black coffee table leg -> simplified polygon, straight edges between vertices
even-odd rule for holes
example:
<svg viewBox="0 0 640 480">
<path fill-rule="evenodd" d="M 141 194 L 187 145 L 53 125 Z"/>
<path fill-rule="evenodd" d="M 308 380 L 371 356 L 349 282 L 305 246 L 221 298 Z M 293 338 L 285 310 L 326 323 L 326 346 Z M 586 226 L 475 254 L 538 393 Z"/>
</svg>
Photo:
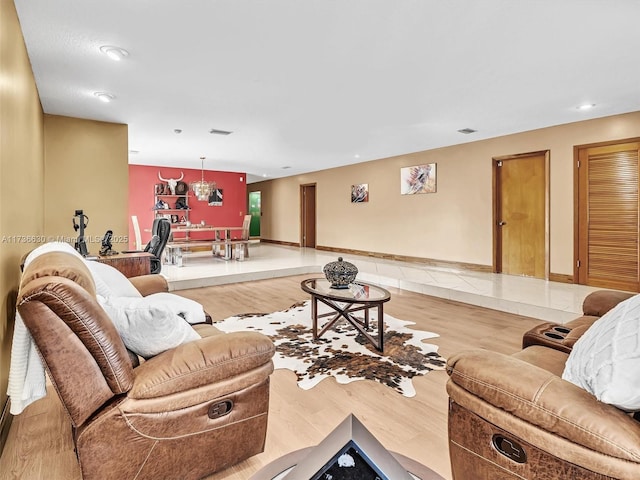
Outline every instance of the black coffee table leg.
<svg viewBox="0 0 640 480">
<path fill-rule="evenodd" d="M 313 295 L 312 294 L 311 310 L 312 322 L 312 326 L 313 338 L 316 339 L 318 338 L 318 327 L 317 304 L 317 296 Z"/>
<path fill-rule="evenodd" d="M 378 320 L 377 324 L 378 334 L 378 345 L 379 345 L 378 349 L 383 352 L 384 333 L 385 327 L 384 323 L 383 310 L 383 305 L 381 302 L 378 306 Z"/>
</svg>

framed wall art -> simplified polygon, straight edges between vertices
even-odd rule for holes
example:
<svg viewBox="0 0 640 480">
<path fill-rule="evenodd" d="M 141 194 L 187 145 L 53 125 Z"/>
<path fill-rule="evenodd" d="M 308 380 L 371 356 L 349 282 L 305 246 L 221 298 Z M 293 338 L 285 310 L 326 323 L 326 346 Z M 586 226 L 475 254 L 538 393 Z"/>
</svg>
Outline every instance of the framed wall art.
<svg viewBox="0 0 640 480">
<path fill-rule="evenodd" d="M 425 164 L 401 168 L 401 194 L 406 195 L 428 193 L 435 193 L 437 184 L 436 167 L 436 163 Z"/>
<path fill-rule="evenodd" d="M 208 201 L 208 205 L 211 206 L 222 206 L 223 204 L 223 193 L 222 189 L 214 189 L 209 196 Z"/>
<path fill-rule="evenodd" d="M 351 186 L 351 203 L 360 203 L 369 201 L 369 193 L 368 184 L 357 184 Z"/>
</svg>

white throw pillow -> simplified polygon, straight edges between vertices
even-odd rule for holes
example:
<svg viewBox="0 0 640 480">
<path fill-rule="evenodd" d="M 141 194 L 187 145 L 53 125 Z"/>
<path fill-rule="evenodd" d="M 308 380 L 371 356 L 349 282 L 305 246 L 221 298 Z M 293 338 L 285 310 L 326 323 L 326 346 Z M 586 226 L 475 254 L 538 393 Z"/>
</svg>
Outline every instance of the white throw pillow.
<svg viewBox="0 0 640 480">
<path fill-rule="evenodd" d="M 640 295 L 636 295 L 619 304 L 595 322 L 575 344 L 567 360 L 562 378 L 592 393 L 598 400 L 626 411 L 640 410 Z"/>
<path fill-rule="evenodd" d="M 146 297 L 148 301 L 159 307 L 167 309 L 180 316 L 190 324 L 205 323 L 205 313 L 202 305 L 196 301 L 168 292 L 159 292 L 157 293 L 151 294 Z"/>
<path fill-rule="evenodd" d="M 113 322 L 127 348 L 133 352 L 145 358 L 150 358 L 162 352 L 188 342 L 201 338 L 199 334 L 182 318 L 169 309 L 156 305 L 146 297 L 139 298 L 131 297 L 115 297 L 105 298 L 99 295 L 98 300 L 101 305 Z"/>
<path fill-rule="evenodd" d="M 118 270 L 110 265 L 88 259 L 85 263 L 91 272 L 95 282 L 97 294 L 106 298 L 115 297 L 132 297 L 141 298 L 142 296 L 132 283 L 127 278 L 127 277 Z"/>
</svg>

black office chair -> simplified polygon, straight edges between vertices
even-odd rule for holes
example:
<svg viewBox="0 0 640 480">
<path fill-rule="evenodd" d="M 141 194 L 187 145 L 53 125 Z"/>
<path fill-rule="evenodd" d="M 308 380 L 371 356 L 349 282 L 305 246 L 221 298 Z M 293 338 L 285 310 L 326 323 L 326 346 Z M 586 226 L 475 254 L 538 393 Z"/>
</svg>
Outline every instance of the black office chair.
<svg viewBox="0 0 640 480">
<path fill-rule="evenodd" d="M 155 255 L 151 259 L 151 273 L 154 274 L 160 273 L 162 264 L 161 257 L 164 249 L 171 235 L 171 224 L 169 220 L 165 218 L 157 218 L 153 220 L 152 231 L 152 237 L 143 250 L 131 250 L 121 252 L 123 253 L 136 253 L 147 252 Z"/>
<path fill-rule="evenodd" d="M 151 273 L 154 274 L 160 273 L 162 264 L 161 257 L 164 249 L 171 235 L 171 224 L 169 220 L 165 218 L 158 218 L 154 220 L 152 228 L 152 238 L 143 251 L 153 254 L 154 256 L 151 260 Z"/>
</svg>

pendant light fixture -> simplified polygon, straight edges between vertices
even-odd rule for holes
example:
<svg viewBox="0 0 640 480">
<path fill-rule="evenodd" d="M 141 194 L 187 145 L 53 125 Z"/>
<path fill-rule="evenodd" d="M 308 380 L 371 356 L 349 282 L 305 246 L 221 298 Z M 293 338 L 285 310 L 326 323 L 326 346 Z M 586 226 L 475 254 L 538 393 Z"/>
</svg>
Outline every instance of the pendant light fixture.
<svg viewBox="0 0 640 480">
<path fill-rule="evenodd" d="M 209 182 L 204 180 L 204 170 L 203 166 L 205 157 L 200 157 L 201 161 L 201 181 L 190 182 L 190 188 L 198 200 L 203 201 L 208 200 L 210 195 L 216 188 L 216 182 Z"/>
</svg>

